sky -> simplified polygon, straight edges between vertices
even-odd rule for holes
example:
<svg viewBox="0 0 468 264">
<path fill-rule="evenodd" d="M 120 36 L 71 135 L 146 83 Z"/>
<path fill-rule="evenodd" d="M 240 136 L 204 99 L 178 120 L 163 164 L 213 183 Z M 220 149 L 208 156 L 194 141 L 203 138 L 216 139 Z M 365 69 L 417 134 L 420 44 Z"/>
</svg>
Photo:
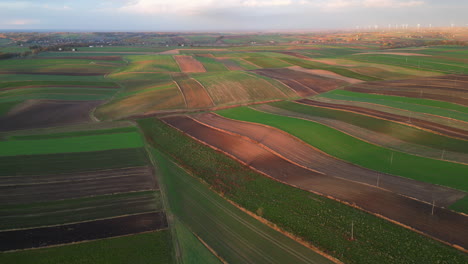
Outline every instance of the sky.
<svg viewBox="0 0 468 264">
<path fill-rule="evenodd" d="M 381 28 L 395 27 L 396 24 L 406 24 L 415 27 L 419 24 L 423 27 L 434 26 L 468 26 L 468 0 L 272 0 L 143 0 L 29 0 L 0 0 L 0 29 L 21 30 L 36 29 L 40 30 L 95 31 L 217 31 L 274 31 L 340 29 L 351 29 L 377 26 Z"/>
</svg>

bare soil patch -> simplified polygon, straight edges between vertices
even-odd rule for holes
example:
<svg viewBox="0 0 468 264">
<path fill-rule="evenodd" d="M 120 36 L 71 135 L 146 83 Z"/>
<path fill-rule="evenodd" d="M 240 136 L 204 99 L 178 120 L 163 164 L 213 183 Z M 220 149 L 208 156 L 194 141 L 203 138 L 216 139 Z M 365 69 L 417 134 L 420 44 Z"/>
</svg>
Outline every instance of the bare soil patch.
<svg viewBox="0 0 468 264">
<path fill-rule="evenodd" d="M 462 215 L 442 208 L 436 208 L 435 215 L 431 215 L 431 205 L 384 190 L 355 182 L 319 173 L 296 165 L 269 151 L 251 139 L 243 138 L 238 135 L 233 135 L 201 124 L 186 116 L 175 116 L 162 119 L 167 123 L 177 128 L 191 136 L 235 158 L 245 164 L 277 180 L 305 190 L 336 199 L 382 217 L 395 221 L 446 242 L 468 248 L 468 231 L 466 227 L 467 216 Z"/>
<path fill-rule="evenodd" d="M 22 176 L 6 176 L 0 177 L 0 199 L 3 204 L 11 204 L 50 201 L 56 200 L 108 194 L 157 189 L 158 185 L 155 181 L 150 167 L 136 167 L 134 168 L 126 168 L 102 170 L 62 174 Z"/>
<path fill-rule="evenodd" d="M 180 74 L 174 74 L 173 77 L 177 84 L 180 88 L 185 98 L 188 108 L 205 108 L 214 106 L 213 102 L 211 98 L 203 86 L 199 82 L 192 78 L 186 77 L 180 77 Z"/>
<path fill-rule="evenodd" d="M 149 213 L 119 217 L 115 218 L 65 225 L 49 227 L 21 230 L 0 232 L 0 251 L 6 251 L 11 250 L 32 248 L 71 243 L 112 237 L 139 233 L 167 228 L 167 220 L 164 212 Z"/>
<path fill-rule="evenodd" d="M 13 109 L 6 115 L 0 117 L 0 131 L 11 131 L 25 129 L 40 128 L 90 122 L 91 120 L 89 113 L 96 107 L 102 103 L 102 101 L 69 101 L 47 100 L 38 100 L 33 103 L 28 102 L 28 107 L 17 109 Z"/>
<path fill-rule="evenodd" d="M 182 72 L 191 73 L 202 72 L 206 72 L 206 70 L 203 65 L 202 63 L 190 56 L 182 55 L 177 55 L 179 56 L 174 56 L 174 57 L 180 68 Z"/>
<path fill-rule="evenodd" d="M 239 65 L 235 62 L 230 59 L 226 59 L 218 58 L 217 60 L 225 65 L 228 70 L 235 71 L 240 70 L 244 70 L 244 68 Z"/>
</svg>

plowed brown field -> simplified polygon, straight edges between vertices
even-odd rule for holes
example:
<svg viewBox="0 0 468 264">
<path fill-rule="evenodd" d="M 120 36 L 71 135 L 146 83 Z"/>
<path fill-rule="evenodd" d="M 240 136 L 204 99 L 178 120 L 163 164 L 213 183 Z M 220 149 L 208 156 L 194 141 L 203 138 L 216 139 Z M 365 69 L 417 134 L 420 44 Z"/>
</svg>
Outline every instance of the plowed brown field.
<svg viewBox="0 0 468 264">
<path fill-rule="evenodd" d="M 322 102 L 306 99 L 300 99 L 300 100 L 295 101 L 299 103 L 313 106 L 320 107 L 328 108 L 338 110 L 348 111 L 388 120 L 408 124 L 409 119 L 407 117 L 375 110 L 362 107 L 346 105 L 337 104 Z M 417 119 L 411 118 L 411 125 L 435 132 L 441 134 L 452 137 L 468 140 L 468 131 L 463 130 L 438 124 L 433 122 Z"/>
<path fill-rule="evenodd" d="M 266 149 L 251 139 L 244 138 L 238 135 L 234 135 L 202 124 L 186 116 L 164 117 L 165 122 L 195 138 L 237 159 L 247 165 L 282 182 L 310 191 L 334 198 L 359 207 L 369 212 L 398 222 L 446 242 L 459 245 L 464 248 L 468 248 L 468 231 L 466 227 L 467 217 L 442 208 L 436 208 L 435 215 L 431 215 L 431 205 L 384 190 L 352 181 L 326 175 L 298 166 Z"/>
<path fill-rule="evenodd" d="M 289 69 L 259 69 L 252 71 L 258 74 L 281 81 L 295 91 L 298 95 L 303 97 L 321 93 L 333 90 L 347 83 L 341 80 L 327 78 L 302 72 Z"/>
<path fill-rule="evenodd" d="M 211 98 L 203 86 L 199 82 L 183 73 L 177 73 L 172 75 L 174 80 L 177 84 L 181 90 L 184 96 L 187 103 L 187 108 L 205 108 L 215 106 Z"/>
<path fill-rule="evenodd" d="M 0 180 L 0 199 L 3 204 L 27 203 L 58 200 L 116 193 L 157 189 L 157 184 L 154 179 L 152 171 L 149 167 L 136 167 L 134 168 L 128 168 L 101 170 L 85 172 L 35 176 L 3 176 Z"/>
<path fill-rule="evenodd" d="M 199 72 L 206 72 L 206 70 L 203 65 L 203 64 L 198 61 L 192 57 L 191 56 L 181 55 L 177 55 L 179 56 L 174 56 L 174 57 L 182 72 L 192 73 Z"/>
</svg>

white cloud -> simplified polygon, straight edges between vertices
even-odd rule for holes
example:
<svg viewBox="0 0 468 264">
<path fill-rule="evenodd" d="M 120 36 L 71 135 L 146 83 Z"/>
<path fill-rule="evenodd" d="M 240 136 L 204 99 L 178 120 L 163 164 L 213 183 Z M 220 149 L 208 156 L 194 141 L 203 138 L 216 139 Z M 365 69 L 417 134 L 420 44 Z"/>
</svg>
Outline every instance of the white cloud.
<svg viewBox="0 0 468 264">
<path fill-rule="evenodd" d="M 38 24 L 39 22 L 38 20 L 30 19 L 13 19 L 15 20 L 10 20 L 5 22 L 6 25 L 17 26 L 27 25 Z"/>
<path fill-rule="evenodd" d="M 208 0 L 198 0 L 194 1 L 186 0 L 173 0 L 169 1 L 165 0 L 133 0 L 119 8 L 119 11 L 144 14 L 194 14 L 206 11 L 207 10 L 225 8 L 238 8 L 242 7 L 246 8 L 269 7 L 288 6 L 294 4 L 293 0 L 226 0 L 222 1 Z"/>
<path fill-rule="evenodd" d="M 367 0 L 326 0 L 320 1 L 302 0 L 297 3 L 302 5 L 306 5 L 320 8 L 325 11 L 329 11 L 344 10 L 347 8 L 392 8 L 413 7 L 423 5 L 425 2 L 421 0 Z"/>
</svg>

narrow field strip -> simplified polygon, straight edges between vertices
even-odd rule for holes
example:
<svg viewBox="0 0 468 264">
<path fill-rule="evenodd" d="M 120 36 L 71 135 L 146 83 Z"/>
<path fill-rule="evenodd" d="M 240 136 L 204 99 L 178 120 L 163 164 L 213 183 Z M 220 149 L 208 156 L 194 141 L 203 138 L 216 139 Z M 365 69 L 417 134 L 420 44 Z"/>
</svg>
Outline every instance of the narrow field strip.
<svg viewBox="0 0 468 264">
<path fill-rule="evenodd" d="M 113 218 L 60 226 L 0 232 L 0 251 L 6 251 L 20 249 L 24 249 L 49 246 L 59 244 L 64 244 L 112 237 L 139 233 L 167 228 L 167 221 L 164 212 L 154 212 Z"/>
<path fill-rule="evenodd" d="M 136 192 L 106 195 L 46 202 L 40 202 L 34 201 L 33 203 L 25 204 L 4 205 L 0 206 L 0 230 L 22 229 L 36 227 L 40 227 L 74 223 L 133 214 L 158 211 L 162 211 L 162 205 L 160 201 L 160 195 L 159 191 L 146 191 L 142 192 Z"/>
<path fill-rule="evenodd" d="M 133 167 L 146 166 L 148 162 L 144 148 L 130 148 L 128 149 L 119 149 L 91 152 L 59 153 L 61 154 L 32 155 L 10 156 L 0 157 L 0 177 L 9 176 L 17 176 L 34 175 L 41 176 L 53 174 L 84 172 L 106 169 L 124 168 Z M 76 162 L 78 160 L 81 162 Z"/>
<path fill-rule="evenodd" d="M 423 99 L 409 98 L 393 96 L 361 93 L 353 92 L 345 90 L 336 90 L 328 93 L 320 95 L 322 97 L 339 100 L 352 101 L 364 102 L 388 106 L 391 107 L 403 109 L 410 111 L 425 113 L 453 119 L 457 119 L 468 123 L 468 107 L 464 107 L 459 105 L 439 101 Z"/>
<path fill-rule="evenodd" d="M 10 252 L 4 252 L 0 253 L 0 261 L 4 264 L 16 264 L 20 263 L 25 264 L 32 263 L 39 264 L 62 263 L 76 263 L 77 260 L 81 264 L 109 263 L 116 264 L 128 264 L 129 262 L 143 264 L 154 264 L 156 260 L 160 264 L 172 263 L 172 247 L 170 238 L 170 234 L 168 230 L 160 230 L 158 231 L 152 231 L 139 234 L 81 242 L 60 246 L 54 246 L 45 248 L 25 250 Z"/>
<path fill-rule="evenodd" d="M 302 99 L 295 102 L 313 106 L 333 109 L 337 110 L 348 111 L 360 114 L 368 115 L 377 118 L 381 118 L 386 120 L 408 124 L 411 122 L 411 125 L 443 135 L 461 139 L 468 140 L 468 131 L 446 126 L 436 123 L 419 119 L 413 118 L 409 121 L 409 117 L 397 115 L 376 110 L 360 107 L 345 105 L 336 104 L 317 101 L 312 100 L 308 99 Z"/>
<path fill-rule="evenodd" d="M 144 142 L 138 132 L 126 132 L 124 133 L 97 135 L 91 135 L 66 138 L 58 138 L 38 140 L 18 140 L 0 141 L 0 156 L 34 155 L 41 154 L 66 153 L 98 151 L 114 149 L 120 149 L 142 147 Z"/>
</svg>

